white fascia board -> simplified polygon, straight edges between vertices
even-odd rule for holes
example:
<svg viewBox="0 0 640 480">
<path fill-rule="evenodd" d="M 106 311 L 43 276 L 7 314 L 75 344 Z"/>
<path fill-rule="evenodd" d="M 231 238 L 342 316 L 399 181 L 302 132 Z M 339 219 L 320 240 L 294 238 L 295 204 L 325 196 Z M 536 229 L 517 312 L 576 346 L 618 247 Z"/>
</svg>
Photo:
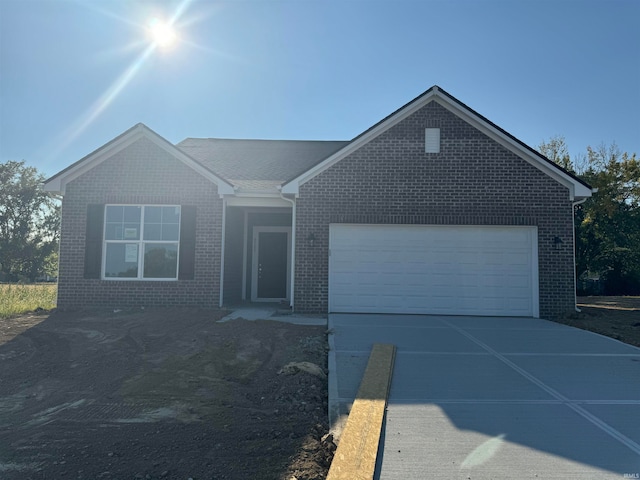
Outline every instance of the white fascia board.
<svg viewBox="0 0 640 480">
<path fill-rule="evenodd" d="M 597 193 L 597 189 L 591 189 L 577 182 L 572 194 L 572 200 L 577 200 L 584 199 L 588 198 L 592 196 L 592 194 Z"/>
<path fill-rule="evenodd" d="M 482 119 L 473 114 L 455 102 L 450 101 L 446 96 L 433 99 L 493 140 L 502 145 L 510 151 L 526 161 L 569 189 L 571 201 L 577 198 L 582 198 L 591 196 L 592 191 L 582 184 L 560 170 L 555 168 L 542 159 L 537 157 L 519 143 L 514 140 Z"/>
<path fill-rule="evenodd" d="M 568 188 L 571 200 L 590 197 L 592 193 L 590 189 L 563 172 L 553 167 L 534 155 L 530 151 L 490 124 L 447 96 L 442 94 L 436 86 L 422 97 L 397 112 L 322 162 L 296 178 L 285 184 L 281 188 L 282 193 L 298 195 L 300 186 L 324 171 L 385 131 L 391 128 L 423 107 L 431 101 L 435 101 L 486 135 L 549 176 Z"/>
<path fill-rule="evenodd" d="M 367 131 L 359 137 L 317 165 L 298 177 L 283 185 L 281 189 L 283 194 L 298 194 L 300 186 L 326 170 L 385 131 L 391 128 L 420 109 L 425 105 L 439 96 L 439 89 L 433 86 L 433 89 L 417 100 L 394 114 L 381 123 Z"/>
<path fill-rule="evenodd" d="M 300 181 L 299 178 L 297 178 L 281 186 L 281 192 L 282 194 L 293 195 L 298 196 L 299 192 Z"/>
<path fill-rule="evenodd" d="M 142 125 L 137 125 L 127 134 L 101 147 L 89 155 L 65 172 L 57 176 L 44 184 L 44 191 L 56 191 L 64 195 L 66 184 L 97 166 L 114 154 L 132 144 L 143 136 L 143 129 Z"/>
<path fill-rule="evenodd" d="M 60 177 L 57 177 L 43 184 L 43 191 L 64 193 L 63 189 L 62 188 Z"/>
<path fill-rule="evenodd" d="M 45 191 L 59 192 L 64 195 L 66 184 L 94 168 L 120 151 L 134 143 L 141 138 L 145 137 L 183 163 L 218 186 L 219 194 L 229 194 L 234 192 L 233 186 L 209 171 L 165 139 L 142 124 L 138 124 L 126 134 L 113 140 L 86 157 L 68 170 L 45 183 L 43 187 Z"/>
<path fill-rule="evenodd" d="M 291 202 L 285 200 L 279 196 L 230 196 L 226 198 L 226 206 L 251 207 L 282 207 L 291 208 Z"/>
</svg>

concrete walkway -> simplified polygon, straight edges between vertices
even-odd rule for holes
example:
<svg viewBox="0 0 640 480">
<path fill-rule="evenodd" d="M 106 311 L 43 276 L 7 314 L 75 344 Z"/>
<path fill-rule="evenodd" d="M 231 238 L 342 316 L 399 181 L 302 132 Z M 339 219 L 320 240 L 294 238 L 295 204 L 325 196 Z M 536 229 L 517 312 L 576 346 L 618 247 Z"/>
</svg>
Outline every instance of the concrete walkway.
<svg viewBox="0 0 640 480">
<path fill-rule="evenodd" d="M 331 314 L 329 318 L 330 337 L 329 380 L 330 414 L 332 424 L 338 428 L 356 394 L 373 342 L 392 343 L 398 347 L 376 476 L 381 479 L 511 479 L 518 478 L 557 479 L 603 479 L 640 478 L 640 349 L 591 333 L 539 319 L 381 315 Z"/>
<path fill-rule="evenodd" d="M 236 306 L 229 306 L 224 308 L 231 312 L 217 322 L 222 323 L 236 319 L 241 318 L 249 321 L 264 320 L 276 321 L 300 325 L 311 325 L 318 326 L 327 325 L 327 318 L 323 315 L 302 315 L 289 313 L 287 309 L 280 309 L 277 304 L 262 303 L 264 304 L 247 304 Z"/>
</svg>

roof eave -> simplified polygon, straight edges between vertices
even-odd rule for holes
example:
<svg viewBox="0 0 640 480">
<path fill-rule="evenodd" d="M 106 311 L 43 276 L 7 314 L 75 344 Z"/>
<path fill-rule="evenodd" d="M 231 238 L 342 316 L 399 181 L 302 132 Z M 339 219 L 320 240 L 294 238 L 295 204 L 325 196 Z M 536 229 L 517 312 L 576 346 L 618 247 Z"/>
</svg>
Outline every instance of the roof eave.
<svg viewBox="0 0 640 480">
<path fill-rule="evenodd" d="M 597 193 L 598 188 L 594 188 L 583 186 L 585 185 L 577 184 L 571 191 L 571 200 L 575 202 L 579 202 L 585 200 L 590 197 L 595 193 Z"/>
<path fill-rule="evenodd" d="M 445 92 L 441 90 L 443 94 L 433 99 L 441 105 L 448 109 L 496 142 L 502 145 L 510 151 L 526 161 L 569 189 L 571 201 L 577 198 L 586 198 L 592 195 L 592 190 L 590 186 L 546 158 L 525 144 Z"/>
<path fill-rule="evenodd" d="M 397 110 L 358 136 L 350 143 L 302 174 L 282 185 L 281 189 L 282 193 L 299 195 L 300 186 L 321 173 L 363 145 L 394 126 L 420 109 L 430 102 L 435 101 L 523 159 L 535 167 L 539 169 L 569 189 L 571 199 L 580 198 L 588 198 L 592 193 L 591 187 L 587 184 L 544 157 L 540 154 L 458 100 L 437 86 L 433 86 L 421 95 Z"/>
<path fill-rule="evenodd" d="M 288 194 L 298 194 L 300 186 L 305 183 L 377 136 L 381 133 L 392 127 L 419 109 L 427 103 L 432 100 L 439 90 L 439 87 L 433 86 L 425 92 L 415 99 L 401 107 L 357 136 L 348 144 L 317 164 L 313 167 L 297 177 L 289 181 L 282 185 L 282 192 Z"/>
<path fill-rule="evenodd" d="M 45 191 L 55 192 L 64 195 L 67 184 L 100 164 L 115 154 L 141 138 L 145 137 L 192 169 L 218 186 L 219 195 L 233 193 L 234 189 L 232 185 L 205 167 L 197 161 L 142 123 L 141 122 L 83 158 L 45 181 L 43 187 Z"/>
</svg>

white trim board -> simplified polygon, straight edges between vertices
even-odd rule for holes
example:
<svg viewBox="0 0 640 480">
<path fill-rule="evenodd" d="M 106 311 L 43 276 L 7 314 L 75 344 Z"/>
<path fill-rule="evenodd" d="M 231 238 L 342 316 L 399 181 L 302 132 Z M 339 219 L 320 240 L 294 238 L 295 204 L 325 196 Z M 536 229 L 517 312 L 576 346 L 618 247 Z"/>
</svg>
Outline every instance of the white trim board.
<svg viewBox="0 0 640 480">
<path fill-rule="evenodd" d="M 431 102 L 434 101 L 482 132 L 507 149 L 543 172 L 569 189 L 571 200 L 589 197 L 593 191 L 560 169 L 551 165 L 541 156 L 535 154 L 468 108 L 453 99 L 438 87 L 435 86 L 356 138 L 349 144 L 309 170 L 288 182 L 281 187 L 282 193 L 298 195 L 300 186 L 309 181 L 381 134 L 407 118 Z"/>
</svg>

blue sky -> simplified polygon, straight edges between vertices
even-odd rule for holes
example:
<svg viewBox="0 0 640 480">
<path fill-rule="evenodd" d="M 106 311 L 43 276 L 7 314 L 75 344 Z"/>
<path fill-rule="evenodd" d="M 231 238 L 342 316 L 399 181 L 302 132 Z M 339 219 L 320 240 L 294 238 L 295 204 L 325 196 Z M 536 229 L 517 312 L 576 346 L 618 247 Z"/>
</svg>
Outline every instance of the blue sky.
<svg viewBox="0 0 640 480">
<path fill-rule="evenodd" d="M 288 139 L 350 139 L 436 84 L 533 148 L 554 135 L 564 135 L 572 155 L 584 153 L 587 145 L 616 142 L 622 151 L 640 153 L 640 1 L 634 0 L 455 0 L 451 1 L 287 0 L 169 1 L 119 0 L 0 0 L 0 161 L 23 160 L 50 176 L 141 121 L 173 143 L 189 137 Z M 143 56 L 150 43 L 145 29 L 151 18 L 175 18 L 178 41 L 170 50 L 156 49 Z"/>
</svg>

